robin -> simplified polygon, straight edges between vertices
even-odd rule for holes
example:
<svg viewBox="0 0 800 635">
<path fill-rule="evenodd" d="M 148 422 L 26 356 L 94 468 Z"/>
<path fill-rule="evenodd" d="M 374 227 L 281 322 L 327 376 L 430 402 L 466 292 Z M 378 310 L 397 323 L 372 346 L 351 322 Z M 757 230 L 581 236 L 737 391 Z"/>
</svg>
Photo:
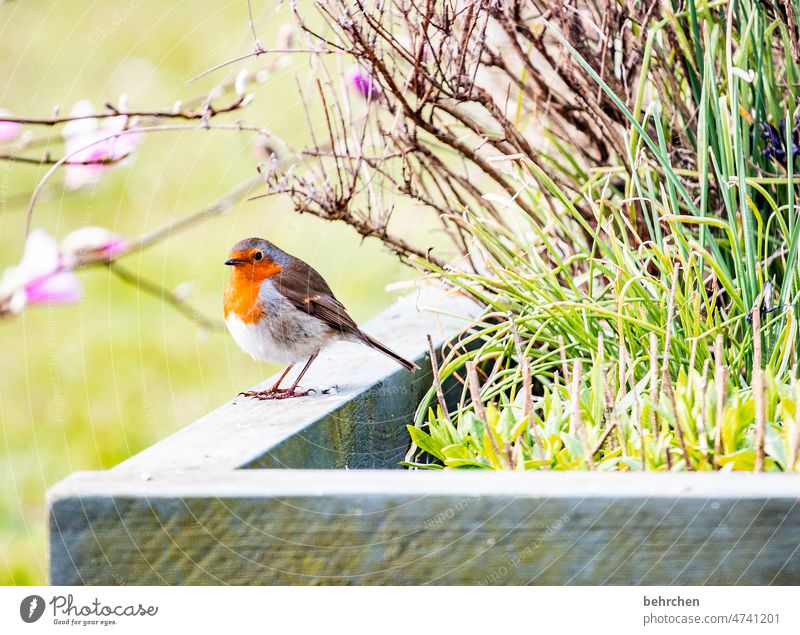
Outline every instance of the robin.
<svg viewBox="0 0 800 635">
<path fill-rule="evenodd" d="M 241 395 L 262 399 L 279 399 L 309 395 L 309 391 L 298 391 L 298 384 L 323 347 L 335 341 L 359 342 L 385 354 L 409 371 L 417 369 L 417 365 L 405 359 L 362 331 L 334 295 L 320 274 L 305 262 L 283 251 L 263 238 L 246 238 L 234 245 L 225 264 L 233 269 L 224 292 L 224 316 L 227 327 L 237 344 L 256 360 L 277 362 L 288 365 L 275 384 L 267 390 L 246 392 Z M 289 388 L 280 388 L 281 383 L 294 365 L 305 358 L 306 364 Z"/>
</svg>

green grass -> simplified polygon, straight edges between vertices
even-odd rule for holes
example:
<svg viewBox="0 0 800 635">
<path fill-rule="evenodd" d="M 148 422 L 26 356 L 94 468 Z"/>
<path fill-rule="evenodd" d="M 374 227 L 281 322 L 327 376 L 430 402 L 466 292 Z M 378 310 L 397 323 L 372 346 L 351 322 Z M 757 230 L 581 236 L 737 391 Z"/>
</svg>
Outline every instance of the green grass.
<svg viewBox="0 0 800 635">
<path fill-rule="evenodd" d="M 798 69 L 790 48 L 788 28 L 760 3 L 736 2 L 729 20 L 726 5 L 690 2 L 688 12 L 658 16 L 632 34 L 648 42 L 635 104 L 625 104 L 555 28 L 549 31 L 626 117 L 628 156 L 609 166 L 592 166 L 574 181 L 577 197 L 566 194 L 540 166 L 527 159 L 518 161 L 519 191 L 534 215 L 510 207 L 508 222 L 498 223 L 473 210 L 463 210 L 463 222 L 477 242 L 487 266 L 480 272 L 438 269 L 436 274 L 487 306 L 486 315 L 457 342 L 442 362 L 441 379 L 457 376 L 464 384 L 461 406 L 450 418 L 429 409 L 435 398 L 433 387 L 418 411 L 412 437 L 423 451 L 416 462 L 432 458 L 447 464 L 446 444 L 426 453 L 435 432 L 452 443 L 455 459 L 497 468 L 497 449 L 508 443 L 522 456 L 514 465 L 560 469 L 591 466 L 594 447 L 614 421 L 627 421 L 638 439 L 626 463 L 607 453 L 618 447 L 624 456 L 630 435 L 598 450 L 597 458 L 613 458 L 612 469 L 660 469 L 664 447 L 676 444 L 681 431 L 669 409 L 687 399 L 685 392 L 712 368 L 728 370 L 730 408 L 738 408 L 750 394 L 761 395 L 754 378 L 766 368 L 766 403 L 785 388 L 790 394 L 796 377 L 798 324 L 794 308 L 800 299 L 800 230 L 795 203 L 795 160 L 790 151 L 782 163 L 767 155 L 761 129 L 787 118 L 784 142 L 790 149 L 796 97 L 785 85 L 795 86 Z M 796 467 L 780 460 L 773 433 L 781 437 L 784 450 L 795 445 L 794 427 L 785 425 L 788 416 L 769 408 L 739 416 L 744 435 L 709 454 L 695 435 L 672 469 L 732 466 L 752 470 L 756 461 L 734 458 L 753 451 L 758 434 L 767 435 L 767 469 L 791 470 Z M 571 443 L 524 450 L 524 435 L 477 447 L 479 432 L 465 445 L 464 421 L 485 402 L 497 404 L 495 419 L 478 417 L 489 442 L 493 427 L 516 429 L 517 417 L 507 405 L 526 388 L 526 373 L 531 373 L 538 400 L 522 426 L 532 440 L 553 413 L 586 411 L 588 432 L 578 448 L 575 426 L 570 425 Z M 650 446 L 663 448 L 651 458 L 640 441 L 648 435 L 640 420 L 647 408 L 665 410 L 666 429 L 653 428 Z M 580 403 L 553 401 L 578 392 L 562 382 L 576 361 L 593 370 L 580 389 Z M 762 359 L 756 357 L 750 312 L 765 305 L 786 305 L 763 315 Z M 635 394 L 649 384 L 635 413 L 631 403 L 611 399 L 608 413 L 600 377 L 608 377 L 612 396 Z M 464 372 L 473 363 L 480 373 L 478 389 L 468 390 Z M 722 337 L 721 355 L 714 360 L 714 343 Z M 520 341 L 516 341 L 508 315 L 514 318 Z M 693 418 L 683 427 L 697 430 Z"/>
<path fill-rule="evenodd" d="M 97 269 L 80 273 L 86 298 L 74 307 L 31 308 L 17 318 L 0 321 L 0 475 L 0 584 L 40 584 L 46 582 L 44 490 L 74 470 L 107 469 L 197 418 L 278 369 L 256 363 L 241 352 L 224 332 L 202 337 L 195 326 L 166 305 Z M 134 4 L 129 17 L 96 48 L 89 39 L 101 29 L 109 29 L 128 5 L 84 2 L 38 6 L 17 2 L 0 5 L 0 68 L 3 78 L 0 106 L 20 114 L 48 116 L 56 103 L 67 113 L 75 101 L 86 98 L 98 104 L 128 92 L 131 107 L 169 108 L 176 99 L 193 97 L 226 76 L 226 71 L 186 87 L 187 78 L 250 47 L 244 2 L 207 5 L 199 12 L 195 2 L 162 3 L 149 0 Z M 409 274 L 375 242 L 364 242 L 349 229 L 291 213 L 280 201 L 242 203 L 226 216 L 121 262 L 131 269 L 170 288 L 188 280 L 192 286 L 191 302 L 210 316 L 221 318 L 221 294 L 226 272 L 222 264 L 229 247 L 243 236 L 262 235 L 313 264 L 326 278 L 356 319 L 365 320 L 393 300 L 384 290 L 385 283 Z M 192 132 L 150 136 L 131 166 L 116 169 L 94 190 L 65 194 L 56 177 L 36 211 L 33 224 L 57 236 L 84 225 L 99 224 L 133 237 L 208 204 L 255 172 L 248 135 L 228 132 Z M 295 95 L 295 74 L 304 77 L 303 67 L 291 66 L 258 89 L 256 102 L 240 117 L 267 126 L 292 143 L 300 143 L 308 132 Z M 26 197 L 44 170 L 0 164 L 0 268 L 16 263 L 21 251 Z M 271 6 L 260 8 L 259 32 L 265 45 L 272 42 L 286 15 L 270 17 Z"/>
</svg>

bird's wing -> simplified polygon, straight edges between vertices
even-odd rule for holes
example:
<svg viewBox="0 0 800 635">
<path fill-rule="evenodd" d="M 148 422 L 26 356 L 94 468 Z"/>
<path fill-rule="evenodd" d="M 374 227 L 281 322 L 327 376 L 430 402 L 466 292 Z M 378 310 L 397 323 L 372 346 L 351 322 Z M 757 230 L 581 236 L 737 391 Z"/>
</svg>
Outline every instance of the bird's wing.
<svg viewBox="0 0 800 635">
<path fill-rule="evenodd" d="M 356 323 L 348 314 L 345 308 L 336 298 L 323 278 L 313 269 L 301 261 L 284 267 L 272 280 L 282 294 L 297 308 L 320 319 L 333 329 L 342 333 L 359 337 L 363 337 Z"/>
</svg>

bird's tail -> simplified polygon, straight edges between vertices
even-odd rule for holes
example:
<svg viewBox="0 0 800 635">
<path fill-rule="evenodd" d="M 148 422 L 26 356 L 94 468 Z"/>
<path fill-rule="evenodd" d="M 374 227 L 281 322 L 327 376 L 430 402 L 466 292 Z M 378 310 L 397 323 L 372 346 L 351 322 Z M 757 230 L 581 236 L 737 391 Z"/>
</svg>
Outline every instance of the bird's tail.
<svg viewBox="0 0 800 635">
<path fill-rule="evenodd" d="M 411 371 L 419 369 L 419 366 L 412 362 L 402 357 L 378 341 L 362 331 L 360 333 L 365 344 L 389 357 L 405 368 L 406 370 Z"/>
</svg>

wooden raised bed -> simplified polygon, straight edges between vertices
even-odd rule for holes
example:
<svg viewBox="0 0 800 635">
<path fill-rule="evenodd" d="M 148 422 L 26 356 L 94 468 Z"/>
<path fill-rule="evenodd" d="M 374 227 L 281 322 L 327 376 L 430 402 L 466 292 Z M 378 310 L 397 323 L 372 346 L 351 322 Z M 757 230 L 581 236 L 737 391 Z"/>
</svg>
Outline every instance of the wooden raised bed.
<svg viewBox="0 0 800 635">
<path fill-rule="evenodd" d="M 425 335 L 430 333 L 439 345 L 463 324 L 418 310 L 413 298 L 400 301 L 365 328 L 423 368 L 411 375 L 369 349 L 346 344 L 324 352 L 303 384 L 333 391 L 307 399 L 264 403 L 238 398 L 107 472 L 76 472 L 48 492 L 50 583 L 59 584 L 800 584 L 800 481 L 795 475 L 694 473 L 573 473 L 461 471 L 412 472 L 396 469 L 409 444 L 405 426 L 431 382 Z M 444 307 L 441 298 L 420 303 Z M 445 308 L 457 313 L 468 309 L 451 305 Z"/>
</svg>

